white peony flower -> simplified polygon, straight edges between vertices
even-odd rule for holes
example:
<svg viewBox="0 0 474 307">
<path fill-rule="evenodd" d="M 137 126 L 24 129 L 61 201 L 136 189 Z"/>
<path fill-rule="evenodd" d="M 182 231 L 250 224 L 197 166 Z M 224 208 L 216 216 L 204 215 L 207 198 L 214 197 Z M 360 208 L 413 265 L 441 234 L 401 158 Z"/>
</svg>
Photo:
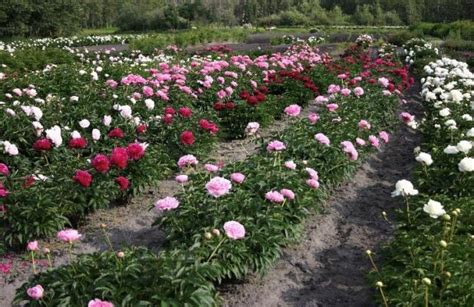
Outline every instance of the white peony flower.
<svg viewBox="0 0 474 307">
<path fill-rule="evenodd" d="M 430 166 L 433 162 L 432 158 L 430 154 L 424 152 L 420 152 L 416 158 L 416 162 L 417 161 L 428 166 Z"/>
<path fill-rule="evenodd" d="M 474 128 L 471 128 L 467 131 L 466 136 L 470 137 L 474 137 Z"/>
<path fill-rule="evenodd" d="M 441 110 L 440 109 L 439 114 L 440 116 L 445 117 L 449 116 L 451 113 L 449 108 L 445 108 Z"/>
<path fill-rule="evenodd" d="M 395 189 L 391 195 L 392 197 L 401 196 L 410 196 L 416 195 L 418 194 L 418 190 L 414 189 L 413 185 L 410 181 L 403 179 L 396 182 Z"/>
<path fill-rule="evenodd" d="M 90 121 L 86 119 L 82 119 L 79 123 L 80 127 L 83 128 L 88 128 L 90 125 Z"/>
<path fill-rule="evenodd" d="M 153 100 L 151 99 L 146 99 L 145 102 L 145 104 L 148 110 L 153 110 L 155 106 L 155 104 Z"/>
<path fill-rule="evenodd" d="M 467 154 L 472 148 L 472 143 L 469 141 L 463 140 L 459 142 L 458 143 L 456 146 L 459 151 L 464 153 Z"/>
<path fill-rule="evenodd" d="M 92 132 L 92 136 L 93 140 L 97 141 L 98 140 L 100 139 L 101 135 L 100 131 L 97 129 L 93 129 Z"/>
<path fill-rule="evenodd" d="M 474 171 L 474 158 L 466 157 L 459 162 L 458 167 L 459 171 L 464 172 L 470 172 Z"/>
<path fill-rule="evenodd" d="M 108 127 L 108 125 L 109 127 L 112 121 L 112 117 L 109 115 L 104 115 L 103 120 L 103 124 Z"/>
<path fill-rule="evenodd" d="M 120 106 L 120 114 L 123 118 L 128 119 L 132 118 L 132 110 L 130 106 L 126 105 L 122 106 Z"/>
<path fill-rule="evenodd" d="M 72 96 L 69 98 L 70 102 L 75 102 L 79 101 L 79 97 L 77 96 Z"/>
<path fill-rule="evenodd" d="M 446 154 L 455 154 L 459 153 L 459 151 L 456 146 L 449 145 L 442 151 Z"/>
<path fill-rule="evenodd" d="M 74 130 L 71 134 L 71 136 L 73 139 L 80 138 L 81 138 L 81 136 L 79 132 L 75 130 L 75 132 Z"/>
<path fill-rule="evenodd" d="M 462 120 L 463 119 L 466 121 L 471 121 L 473 120 L 471 115 L 467 114 L 463 114 L 462 116 Z"/>
<path fill-rule="evenodd" d="M 40 122 L 36 121 L 33 121 L 32 124 L 35 130 L 37 136 L 39 137 L 42 133 L 44 130 L 43 126 Z"/>
<path fill-rule="evenodd" d="M 55 145 L 57 147 L 59 147 L 62 143 L 61 128 L 58 126 L 56 125 L 51 128 L 46 130 L 46 137 L 52 141 Z"/>
<path fill-rule="evenodd" d="M 423 211 L 430 215 L 430 217 L 436 219 L 441 216 L 445 214 L 446 212 L 440 202 L 435 201 L 430 199 L 424 206 L 423 209 Z"/>
<path fill-rule="evenodd" d="M 19 154 L 19 153 L 18 149 L 16 145 L 11 143 L 8 141 L 4 141 L 2 142 L 4 147 L 4 152 L 12 156 L 15 156 Z"/>
</svg>

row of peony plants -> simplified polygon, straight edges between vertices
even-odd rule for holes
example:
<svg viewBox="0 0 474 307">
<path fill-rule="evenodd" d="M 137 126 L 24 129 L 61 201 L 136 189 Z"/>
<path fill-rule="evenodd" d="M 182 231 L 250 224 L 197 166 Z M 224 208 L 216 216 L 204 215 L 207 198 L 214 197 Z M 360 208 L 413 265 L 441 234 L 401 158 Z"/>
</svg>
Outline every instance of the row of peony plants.
<svg viewBox="0 0 474 307">
<path fill-rule="evenodd" d="M 363 53 L 358 56 L 350 55 L 338 62 L 325 63 L 310 72 L 313 80 L 338 77 L 338 84 L 330 84 L 326 96 L 318 96 L 315 100 L 318 109 L 303 117 L 302 108 L 291 99 L 286 99 L 285 116 L 290 117 L 291 125 L 268 142 L 262 142 L 260 153 L 244 161 L 223 166 L 207 163 L 203 169 L 196 167 L 203 163 L 193 155 L 184 155 L 176 162 L 182 172 L 175 178 L 183 192 L 157 200 L 155 208 L 163 213 L 156 222 L 167 234 L 166 244 L 158 256 L 144 248 L 133 247 L 81 256 L 71 264 L 36 275 L 18 290 L 16 302 L 27 300 L 31 306 L 78 305 L 100 303 L 106 306 L 120 305 L 129 306 L 182 305 L 213 306 L 219 304 L 220 300 L 214 284 L 230 279 L 239 279 L 251 272 L 264 272 L 278 257 L 283 246 L 296 239 L 301 232 L 303 219 L 342 181 L 347 180 L 367 154 L 377 151 L 390 137 L 388 132 L 395 123 L 399 89 L 408 86 L 399 63 L 381 59 L 373 60 Z M 246 131 L 260 142 L 257 124 L 251 124 Z M 69 238 L 59 235 L 59 239 L 71 244 L 80 237 L 73 230 Z"/>
<path fill-rule="evenodd" d="M 108 206 L 115 199 L 125 199 L 149 184 L 163 178 L 175 167 L 171 162 L 184 153 L 191 153 L 204 158 L 218 138 L 230 139 L 243 136 L 247 123 L 257 121 L 266 126 L 279 116 L 287 100 L 307 102 L 318 89 L 306 73 L 324 59 L 310 47 L 300 46 L 285 53 L 251 58 L 245 55 L 230 55 L 207 57 L 193 57 L 191 61 L 182 61 L 179 56 L 167 58 L 170 62 L 153 62 L 157 68 L 146 68 L 152 65 L 129 67 L 128 63 L 109 59 L 62 66 L 20 77 L 9 75 L 0 84 L 2 99 L 0 117 L 0 161 L 8 170 L 8 175 L 2 177 L 2 188 L 0 222 L 6 233 L 5 240 L 11 245 L 43 236 L 50 236 L 66 225 L 72 225 L 89 211 Z"/>
<path fill-rule="evenodd" d="M 431 62 L 424 67 L 421 94 L 425 111 L 425 118 L 418 123 L 412 114 L 404 113 L 402 119 L 422 132 L 423 140 L 421 147 L 415 149 L 414 157 L 419 164 L 414 174 L 414 182 L 403 180 L 398 181 L 393 196 L 402 196 L 407 206 L 400 214 L 396 238 L 385 251 L 384 260 L 380 272 L 375 265 L 371 276 L 381 294 L 381 301 L 386 306 L 472 306 L 474 302 L 474 270 L 472 264 L 474 260 L 473 244 L 474 222 L 474 161 L 473 152 L 474 128 L 473 119 L 474 75 L 469 69 L 467 64 L 453 59 L 443 58 Z"/>
</svg>

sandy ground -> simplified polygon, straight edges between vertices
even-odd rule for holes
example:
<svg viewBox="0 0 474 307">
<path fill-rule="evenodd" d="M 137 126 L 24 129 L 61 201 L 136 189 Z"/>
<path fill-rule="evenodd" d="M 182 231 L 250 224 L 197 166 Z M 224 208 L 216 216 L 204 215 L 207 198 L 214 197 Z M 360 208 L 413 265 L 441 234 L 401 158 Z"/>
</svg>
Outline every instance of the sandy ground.
<svg viewBox="0 0 474 307">
<path fill-rule="evenodd" d="M 369 158 L 356 173 L 352 180 L 340 186 L 324 206 L 324 213 L 312 216 L 306 220 L 304 236 L 299 244 L 284 249 L 282 257 L 264 277 L 253 276 L 242 282 L 220 286 L 226 306 L 326 306 L 330 307 L 343 306 L 373 306 L 374 291 L 368 286 L 366 276 L 371 268 L 365 252 L 368 248 L 376 253 L 383 243 L 390 239 L 394 229 L 392 223 L 385 221 L 382 216 L 383 211 L 387 212 L 390 220 L 394 215 L 394 209 L 399 206 L 399 200 L 390 197 L 397 179 L 409 178 L 414 165 L 413 150 L 420 142 L 420 136 L 401 125 L 399 132 L 392 136 L 391 142 L 379 153 Z M 413 94 L 418 91 L 414 88 L 408 100 L 412 102 L 402 108 L 416 114 L 420 114 L 420 106 L 414 101 L 418 98 Z"/>
</svg>

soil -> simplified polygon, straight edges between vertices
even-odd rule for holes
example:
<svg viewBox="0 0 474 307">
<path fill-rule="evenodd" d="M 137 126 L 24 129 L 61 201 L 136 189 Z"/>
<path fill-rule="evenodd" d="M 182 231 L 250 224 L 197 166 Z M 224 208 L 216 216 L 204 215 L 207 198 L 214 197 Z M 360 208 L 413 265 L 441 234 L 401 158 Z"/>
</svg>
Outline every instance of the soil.
<svg viewBox="0 0 474 307">
<path fill-rule="evenodd" d="M 409 177 L 414 166 L 413 150 L 420 142 L 420 135 L 408 129 L 404 124 L 381 151 L 366 160 L 350 182 L 346 182 L 334 191 L 333 195 L 324 205 L 324 212 L 309 217 L 305 225 L 306 230 L 299 244 L 283 249 L 281 258 L 264 277 L 253 276 L 242 282 L 220 286 L 224 298 L 225 306 L 342 306 L 373 306 L 374 291 L 367 283 L 366 276 L 371 267 L 365 251 L 369 249 L 377 254 L 383 244 L 390 240 L 394 230 L 393 220 L 395 209 L 400 205 L 399 200 L 390 197 L 397 180 Z M 420 105 L 415 102 L 420 100 L 416 95 L 419 89 L 414 88 L 406 99 L 410 102 L 401 108 L 416 115 L 421 114 Z M 383 218 L 383 211 L 387 213 L 388 221 Z"/>
</svg>

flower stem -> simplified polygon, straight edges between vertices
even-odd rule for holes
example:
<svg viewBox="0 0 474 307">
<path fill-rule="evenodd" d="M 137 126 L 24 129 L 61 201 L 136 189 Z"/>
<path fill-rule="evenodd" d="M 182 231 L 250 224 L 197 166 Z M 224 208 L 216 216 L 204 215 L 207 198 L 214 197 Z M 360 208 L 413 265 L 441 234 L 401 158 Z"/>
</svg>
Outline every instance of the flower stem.
<svg viewBox="0 0 474 307">
<path fill-rule="evenodd" d="M 407 197 L 405 197 L 406 208 L 407 220 L 409 225 L 411 225 L 410 209 L 409 202 Z"/>
<path fill-rule="evenodd" d="M 215 255 L 217 251 L 222 244 L 225 240 L 225 236 L 218 244 L 209 257 L 206 262 L 209 262 Z"/>
<path fill-rule="evenodd" d="M 34 255 L 34 251 L 31 251 L 31 257 L 32 263 L 33 273 L 36 274 L 37 274 L 36 265 Z"/>
<path fill-rule="evenodd" d="M 385 307 L 386 307 L 390 306 L 388 304 L 387 298 L 386 298 L 384 293 L 382 287 L 380 287 L 379 290 L 383 300 L 384 304 Z"/>
<path fill-rule="evenodd" d="M 374 269 L 378 274 L 379 272 L 379 271 L 373 259 L 371 254 L 368 254 L 369 259 Z"/>
<path fill-rule="evenodd" d="M 425 293 L 424 297 L 425 305 L 423 306 L 428 307 L 429 307 L 429 293 L 428 286 L 425 286 Z"/>
<path fill-rule="evenodd" d="M 113 246 L 107 233 L 105 229 L 103 228 L 101 228 L 104 235 L 104 236 L 106 243 L 111 251 L 114 251 Z"/>
</svg>

